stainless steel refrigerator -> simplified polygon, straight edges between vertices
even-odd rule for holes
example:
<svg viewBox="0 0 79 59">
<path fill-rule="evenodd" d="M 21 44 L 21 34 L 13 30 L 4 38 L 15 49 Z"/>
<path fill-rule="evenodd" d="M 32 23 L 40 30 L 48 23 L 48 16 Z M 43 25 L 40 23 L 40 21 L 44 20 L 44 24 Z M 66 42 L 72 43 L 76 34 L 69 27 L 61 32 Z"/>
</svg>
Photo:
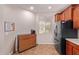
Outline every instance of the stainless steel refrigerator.
<svg viewBox="0 0 79 59">
<path fill-rule="evenodd" d="M 67 20 L 69 21 L 60 21 L 56 22 L 55 33 L 55 39 L 54 40 L 56 49 L 60 54 L 65 55 L 66 53 L 66 38 L 77 38 L 77 30 L 75 29 L 73 29 L 73 21 L 71 20 Z"/>
</svg>

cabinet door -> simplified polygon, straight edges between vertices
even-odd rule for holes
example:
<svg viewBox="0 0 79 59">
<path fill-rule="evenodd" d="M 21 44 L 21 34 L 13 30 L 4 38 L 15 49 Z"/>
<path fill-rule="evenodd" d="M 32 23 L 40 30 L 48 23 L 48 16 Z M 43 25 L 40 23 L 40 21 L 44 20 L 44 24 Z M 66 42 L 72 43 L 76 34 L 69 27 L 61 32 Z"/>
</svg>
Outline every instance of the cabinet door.
<svg viewBox="0 0 79 59">
<path fill-rule="evenodd" d="M 64 13 L 63 11 L 60 15 L 61 22 L 62 21 L 64 21 Z"/>
<path fill-rule="evenodd" d="M 79 55 L 79 49 L 73 48 L 73 55 Z"/>
<path fill-rule="evenodd" d="M 66 55 L 72 55 L 73 54 L 72 51 L 73 53 L 73 48 L 70 42 L 68 41 L 66 41 Z"/>
<path fill-rule="evenodd" d="M 29 48 L 29 42 L 28 38 L 26 39 L 20 39 L 19 42 L 19 48 L 18 46 L 19 52 L 21 52 Z"/>
<path fill-rule="evenodd" d="M 73 44 L 73 55 L 79 55 L 79 45 Z"/>
<path fill-rule="evenodd" d="M 60 14 L 56 14 L 55 17 L 55 21 L 60 21 Z"/>
<path fill-rule="evenodd" d="M 29 40 L 29 47 L 37 46 L 36 45 L 36 37 L 35 36 L 31 36 L 28 40 Z"/>
<path fill-rule="evenodd" d="M 72 6 L 68 7 L 64 12 L 64 17 L 66 21 L 68 20 L 72 20 L 73 16 L 72 18 Z"/>
<path fill-rule="evenodd" d="M 77 29 L 79 28 L 79 5 L 78 5 L 74 7 L 73 12 L 73 26 L 76 30 Z"/>
<path fill-rule="evenodd" d="M 55 21 L 57 21 L 57 13 L 55 16 Z"/>
</svg>

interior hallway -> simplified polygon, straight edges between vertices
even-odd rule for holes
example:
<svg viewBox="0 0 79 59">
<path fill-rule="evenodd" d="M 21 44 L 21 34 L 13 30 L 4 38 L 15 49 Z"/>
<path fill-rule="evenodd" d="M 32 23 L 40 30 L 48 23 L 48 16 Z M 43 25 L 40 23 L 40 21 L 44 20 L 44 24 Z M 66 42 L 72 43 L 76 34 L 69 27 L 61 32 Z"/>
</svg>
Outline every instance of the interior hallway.
<svg viewBox="0 0 79 59">
<path fill-rule="evenodd" d="M 17 53 L 16 55 L 59 55 L 54 46 L 55 45 L 49 44 L 41 44 L 39 45 L 38 45 L 35 47 L 27 50 L 21 53 Z"/>
</svg>

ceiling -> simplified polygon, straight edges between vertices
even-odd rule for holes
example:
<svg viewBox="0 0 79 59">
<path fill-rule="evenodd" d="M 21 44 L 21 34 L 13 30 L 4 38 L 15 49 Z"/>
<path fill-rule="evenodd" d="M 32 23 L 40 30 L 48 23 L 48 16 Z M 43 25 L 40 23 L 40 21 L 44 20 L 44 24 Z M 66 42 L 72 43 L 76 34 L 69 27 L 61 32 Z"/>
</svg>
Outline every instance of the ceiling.
<svg viewBox="0 0 79 59">
<path fill-rule="evenodd" d="M 35 13 L 48 12 L 56 12 L 60 11 L 69 6 L 69 4 L 12 4 L 8 6 L 19 8 L 26 10 L 31 11 Z M 30 10 L 31 5 L 32 6 L 34 7 L 34 10 Z M 49 11 L 48 6 L 52 6 L 52 7 Z"/>
</svg>

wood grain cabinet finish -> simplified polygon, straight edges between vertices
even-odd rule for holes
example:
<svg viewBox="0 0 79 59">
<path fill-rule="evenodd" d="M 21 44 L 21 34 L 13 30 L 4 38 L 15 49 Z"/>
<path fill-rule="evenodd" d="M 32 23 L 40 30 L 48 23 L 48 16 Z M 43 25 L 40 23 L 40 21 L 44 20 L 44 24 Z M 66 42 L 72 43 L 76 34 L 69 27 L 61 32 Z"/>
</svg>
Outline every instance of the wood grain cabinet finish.
<svg viewBox="0 0 79 59">
<path fill-rule="evenodd" d="M 79 49 L 75 48 L 73 48 L 73 55 L 79 55 Z"/>
<path fill-rule="evenodd" d="M 58 17 L 60 20 L 61 21 L 65 21 L 74 19 L 73 18 L 73 12 L 72 14 L 73 9 L 72 11 L 73 7 L 71 6 L 69 6 L 69 7 L 65 9 L 65 10 L 58 14 L 57 14 L 59 17 L 56 16 L 56 20 Z"/>
<path fill-rule="evenodd" d="M 55 16 L 55 20 L 57 23 L 58 19 L 58 14 L 56 14 Z"/>
<path fill-rule="evenodd" d="M 79 45 L 77 45 L 69 41 L 66 41 L 66 55 L 79 55 Z"/>
<path fill-rule="evenodd" d="M 73 55 L 79 55 L 79 45 L 73 44 Z"/>
<path fill-rule="evenodd" d="M 60 14 L 59 13 L 55 15 L 55 19 L 56 23 L 58 21 L 60 21 Z"/>
<path fill-rule="evenodd" d="M 30 34 L 32 35 L 19 35 L 18 38 L 18 52 L 21 52 L 34 46 L 36 46 L 36 35 L 34 34 Z"/>
<path fill-rule="evenodd" d="M 72 55 L 73 53 L 73 49 L 72 44 L 68 41 L 66 41 L 66 55 Z"/>
<path fill-rule="evenodd" d="M 74 7 L 73 10 L 73 28 L 75 29 L 79 29 L 79 5 L 74 5 L 76 6 L 72 6 Z"/>
<path fill-rule="evenodd" d="M 64 21 L 64 12 L 61 12 L 60 15 L 60 21 Z"/>
<path fill-rule="evenodd" d="M 57 15 L 56 16 L 56 20 L 58 21 L 62 21 L 73 20 L 73 29 L 79 29 L 79 4 L 74 4 L 70 6 L 63 11 L 59 13 L 61 14 Z"/>
<path fill-rule="evenodd" d="M 72 14 L 73 16 L 72 10 L 72 6 L 69 6 L 69 7 L 65 9 L 64 14 L 64 19 L 65 21 L 70 20 L 74 19 L 73 18 Z"/>
</svg>

